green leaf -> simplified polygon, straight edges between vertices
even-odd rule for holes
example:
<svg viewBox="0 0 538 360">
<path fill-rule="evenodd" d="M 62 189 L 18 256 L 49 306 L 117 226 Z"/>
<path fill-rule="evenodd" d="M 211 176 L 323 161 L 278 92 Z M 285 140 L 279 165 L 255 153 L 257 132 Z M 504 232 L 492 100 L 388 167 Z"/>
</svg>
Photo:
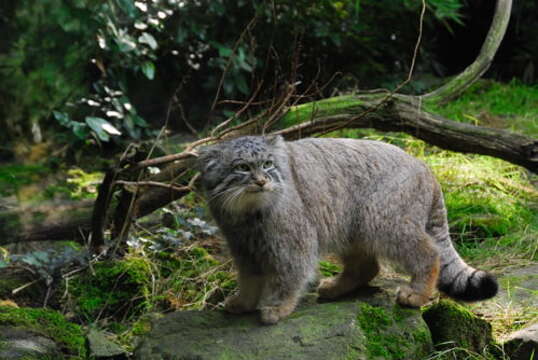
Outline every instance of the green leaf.
<svg viewBox="0 0 538 360">
<path fill-rule="evenodd" d="M 133 123 L 140 127 L 147 127 L 148 125 L 146 121 L 141 117 L 137 115 L 131 115 L 132 119 L 133 119 Z"/>
<path fill-rule="evenodd" d="M 133 1 L 127 0 L 119 0 L 118 3 L 121 8 L 125 11 L 130 18 L 132 18 L 134 17 L 136 13 L 136 9 L 133 3 Z"/>
<path fill-rule="evenodd" d="M 157 42 L 154 37 L 150 34 L 146 32 L 144 32 L 138 39 L 139 43 L 146 44 L 152 49 L 155 50 L 159 47 L 158 46 Z"/>
<path fill-rule="evenodd" d="M 210 43 L 218 50 L 219 56 L 220 57 L 228 57 L 232 55 L 233 53 L 233 49 L 228 47 L 227 46 L 214 41 Z"/>
<path fill-rule="evenodd" d="M 97 117 L 85 117 L 85 121 L 92 130 L 96 133 L 100 140 L 107 142 L 109 141 L 110 137 L 109 135 L 122 135 L 114 126 L 104 119 Z"/>
<path fill-rule="evenodd" d="M 53 111 L 53 115 L 58 122 L 63 126 L 68 127 L 70 127 L 72 121 L 70 119 L 68 114 L 63 112 L 55 111 Z"/>
<path fill-rule="evenodd" d="M 225 47 L 219 47 L 218 49 L 220 58 L 221 57 L 228 57 L 232 55 L 233 54 L 233 50 L 231 48 Z"/>
<path fill-rule="evenodd" d="M 155 71 L 155 65 L 152 63 L 154 62 L 146 61 L 141 65 L 141 69 L 144 74 L 149 80 L 153 80 L 154 79 Z"/>
<path fill-rule="evenodd" d="M 238 89 L 242 94 L 247 95 L 248 95 L 249 91 L 249 88 L 246 81 L 245 77 L 241 74 L 240 74 L 236 77 L 235 81 Z"/>
<path fill-rule="evenodd" d="M 87 125 L 83 123 L 77 122 L 72 122 L 72 130 L 75 136 L 80 139 L 82 140 L 88 137 L 89 133 Z"/>
</svg>

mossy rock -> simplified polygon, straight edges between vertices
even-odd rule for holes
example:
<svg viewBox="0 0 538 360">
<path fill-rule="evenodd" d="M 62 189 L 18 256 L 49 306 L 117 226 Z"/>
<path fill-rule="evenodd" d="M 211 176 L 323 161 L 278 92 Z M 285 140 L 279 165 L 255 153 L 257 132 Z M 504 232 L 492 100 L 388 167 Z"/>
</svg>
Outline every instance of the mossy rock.
<svg viewBox="0 0 538 360">
<path fill-rule="evenodd" d="M 51 351 L 46 355 L 42 353 L 27 354 L 27 359 L 47 359 L 47 355 L 51 359 L 68 359 L 72 360 L 85 359 L 86 355 L 85 338 L 81 328 L 77 325 L 69 322 L 59 313 L 53 310 L 29 308 L 4 307 L 0 306 L 0 327 L 4 330 L 0 332 L 0 343 L 7 347 L 10 343 L 21 344 L 20 338 L 26 341 L 32 341 L 41 349 Z M 11 348 L 17 351 L 24 351 L 24 349 Z M 51 343 L 57 344 L 55 348 Z M 61 353 L 56 353 L 58 348 Z"/>
<path fill-rule="evenodd" d="M 43 360 L 62 359 L 64 358 L 55 342 L 49 338 L 33 331 L 11 326 L 0 326 L 0 359 L 5 360 Z"/>
<path fill-rule="evenodd" d="M 429 307 L 424 311 L 423 316 L 431 332 L 433 341 L 438 350 L 442 350 L 456 347 L 465 349 L 473 352 L 480 353 L 487 347 L 493 344 L 492 329 L 490 324 L 485 320 L 478 317 L 461 305 L 449 300 L 441 300 L 440 302 Z"/>
<path fill-rule="evenodd" d="M 524 360 L 535 359 L 538 354 L 538 322 L 519 330 L 509 335 L 506 342 L 503 345 L 504 350 L 511 360 Z"/>
<path fill-rule="evenodd" d="M 394 299 L 385 292 L 377 292 L 374 296 L 370 293 L 343 301 L 323 303 L 317 303 L 311 298 L 290 316 L 273 326 L 260 325 L 258 314 L 238 315 L 227 314 L 221 311 L 186 311 L 169 314 L 153 322 L 151 331 L 144 336 L 141 344 L 135 352 L 135 358 L 147 360 L 160 359 L 196 359 L 200 360 L 283 359 L 367 360 L 374 359 L 425 359 L 432 349 L 432 343 L 429 331 L 418 310 L 403 309 L 394 304 Z"/>
<path fill-rule="evenodd" d="M 85 321 L 92 321 L 99 317 L 112 317 L 120 319 L 126 315 L 131 316 L 144 312 L 149 306 L 148 299 L 151 293 L 151 265 L 148 260 L 140 257 L 127 257 L 119 260 L 109 260 L 97 263 L 93 266 L 93 272 L 89 271 L 79 275 L 69 283 L 69 293 L 73 302 L 75 312 Z"/>
</svg>

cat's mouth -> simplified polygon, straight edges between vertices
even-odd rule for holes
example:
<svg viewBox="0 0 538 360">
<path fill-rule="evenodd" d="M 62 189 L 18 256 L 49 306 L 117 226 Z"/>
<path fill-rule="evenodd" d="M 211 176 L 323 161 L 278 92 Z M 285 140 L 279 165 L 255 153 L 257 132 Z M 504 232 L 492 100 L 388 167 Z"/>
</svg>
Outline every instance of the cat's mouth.
<svg viewBox="0 0 538 360">
<path fill-rule="evenodd" d="M 273 189 L 273 187 L 271 183 L 266 183 L 262 185 L 254 184 L 250 184 L 246 186 L 245 191 L 245 192 L 250 193 L 258 193 L 272 191 Z"/>
</svg>

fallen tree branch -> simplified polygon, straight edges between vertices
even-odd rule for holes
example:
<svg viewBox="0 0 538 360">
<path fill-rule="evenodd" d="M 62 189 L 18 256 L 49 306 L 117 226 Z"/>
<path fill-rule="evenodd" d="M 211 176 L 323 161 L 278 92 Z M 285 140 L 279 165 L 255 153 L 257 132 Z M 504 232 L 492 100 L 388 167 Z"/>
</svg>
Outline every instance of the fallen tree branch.
<svg viewBox="0 0 538 360">
<path fill-rule="evenodd" d="M 289 139 L 297 139 L 323 133 L 328 129 L 349 128 L 371 128 L 382 131 L 397 131 L 407 133 L 428 143 L 449 150 L 466 153 L 473 153 L 494 156 L 524 167 L 538 174 L 538 139 L 510 132 L 506 130 L 489 128 L 451 121 L 440 116 L 422 110 L 420 97 L 397 95 L 388 103 L 380 103 L 379 96 L 370 94 L 358 96 L 345 96 L 315 103 L 305 104 L 292 108 L 282 121 L 299 122 L 280 131 L 273 132 Z M 367 112 L 373 107 L 378 109 L 373 112 Z M 301 122 L 302 118 L 309 118 L 309 121 Z"/>
</svg>

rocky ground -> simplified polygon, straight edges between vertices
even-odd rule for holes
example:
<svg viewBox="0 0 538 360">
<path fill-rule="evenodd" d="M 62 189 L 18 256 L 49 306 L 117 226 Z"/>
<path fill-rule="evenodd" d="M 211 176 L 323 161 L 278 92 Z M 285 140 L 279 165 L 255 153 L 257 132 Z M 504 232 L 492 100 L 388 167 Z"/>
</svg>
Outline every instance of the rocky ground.
<svg viewBox="0 0 538 360">
<path fill-rule="evenodd" d="M 153 316 L 148 323 L 145 334 L 139 336 L 135 354 L 128 354 L 109 340 L 105 334 L 94 329 L 82 335 L 71 329 L 72 336 L 84 336 L 88 352 L 79 352 L 78 357 L 70 357 L 77 352 L 69 348 L 65 338 L 57 336 L 66 328 L 53 316 L 36 313 L 37 322 L 28 321 L 12 322 L 13 316 L 5 316 L 10 310 L 9 304 L 0 304 L 0 359 L 52 359 L 69 358 L 120 359 L 133 358 L 142 360 L 181 359 L 357 359 L 427 359 L 477 358 L 468 354 L 488 353 L 487 358 L 526 360 L 538 353 L 538 263 L 513 269 L 500 278 L 501 290 L 497 298 L 466 308 L 444 298 L 421 310 L 404 309 L 394 303 L 394 294 L 402 279 L 377 279 L 370 288 L 361 290 L 344 299 L 334 302 L 318 302 L 314 294 L 309 294 L 297 310 L 288 318 L 273 326 L 264 326 L 259 323 L 257 314 L 233 315 L 218 311 L 181 311 Z M 501 338 L 493 337 L 491 322 L 496 328 L 506 313 L 523 317 L 521 329 Z M 49 322 L 44 326 L 40 316 Z M 442 357 L 450 352 L 450 357 Z"/>
</svg>

